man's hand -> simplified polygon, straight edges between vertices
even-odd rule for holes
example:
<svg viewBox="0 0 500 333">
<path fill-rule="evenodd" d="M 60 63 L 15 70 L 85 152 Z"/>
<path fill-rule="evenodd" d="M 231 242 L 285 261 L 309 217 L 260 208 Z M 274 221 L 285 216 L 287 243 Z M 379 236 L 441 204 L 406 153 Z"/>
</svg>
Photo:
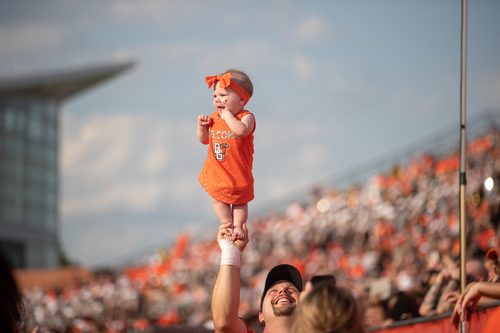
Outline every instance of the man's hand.
<svg viewBox="0 0 500 333">
<path fill-rule="evenodd" d="M 243 224 L 242 228 L 244 233 L 243 238 L 244 239 L 237 239 L 233 240 L 233 226 L 231 223 L 227 223 L 225 224 L 220 225 L 217 237 L 217 239 L 218 243 L 221 239 L 226 239 L 232 241 L 234 245 L 240 249 L 240 252 L 244 250 L 249 241 L 248 231 L 247 227 L 247 223 Z"/>
</svg>

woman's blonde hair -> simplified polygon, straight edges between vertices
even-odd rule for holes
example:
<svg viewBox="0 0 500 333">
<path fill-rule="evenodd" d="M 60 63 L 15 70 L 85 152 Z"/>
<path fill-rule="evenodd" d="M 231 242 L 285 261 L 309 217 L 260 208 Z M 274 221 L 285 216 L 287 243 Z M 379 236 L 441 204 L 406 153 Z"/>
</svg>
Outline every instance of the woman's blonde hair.
<svg viewBox="0 0 500 333">
<path fill-rule="evenodd" d="M 349 290 L 326 283 L 314 287 L 313 290 L 299 303 L 297 317 L 291 333 L 363 333 L 364 331 L 362 316 L 356 300 Z"/>
</svg>

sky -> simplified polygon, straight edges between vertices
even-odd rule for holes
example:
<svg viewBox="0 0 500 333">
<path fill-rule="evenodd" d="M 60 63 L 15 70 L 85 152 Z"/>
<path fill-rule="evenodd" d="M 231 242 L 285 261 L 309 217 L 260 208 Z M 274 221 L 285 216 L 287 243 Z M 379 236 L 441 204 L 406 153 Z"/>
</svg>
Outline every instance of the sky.
<svg viewBox="0 0 500 333">
<path fill-rule="evenodd" d="M 204 83 L 204 76 L 220 73 L 229 68 L 238 68 L 248 73 L 254 83 L 254 95 L 246 107 L 256 115 L 254 170 L 256 199 L 249 206 L 251 218 L 275 209 L 281 204 L 318 184 L 334 184 L 335 177 L 452 128 L 460 123 L 460 54 L 461 2 L 448 0 L 330 0 L 318 1 L 272 0 L 239 1 L 165 0 L 122 1 L 74 0 L 7 1 L 0 0 L 0 77 L 39 73 L 133 60 L 136 65 L 126 73 L 75 96 L 62 105 L 60 136 L 60 239 L 63 250 L 72 261 L 91 267 L 120 264 L 168 246 L 181 231 L 215 237 L 218 224 L 208 197 L 196 180 L 207 153 L 195 135 L 197 114 L 212 112 L 211 92 Z M 467 118 L 500 109 L 500 0 L 475 0 L 468 5 Z"/>
</svg>

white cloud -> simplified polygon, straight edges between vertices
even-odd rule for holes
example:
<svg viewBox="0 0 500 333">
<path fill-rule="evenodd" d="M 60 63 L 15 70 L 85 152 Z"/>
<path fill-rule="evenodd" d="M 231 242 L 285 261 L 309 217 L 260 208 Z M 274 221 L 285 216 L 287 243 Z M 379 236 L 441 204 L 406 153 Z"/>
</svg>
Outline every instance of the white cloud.
<svg viewBox="0 0 500 333">
<path fill-rule="evenodd" d="M 156 173 L 166 167 L 168 162 L 168 155 L 161 143 L 166 141 L 165 140 L 166 133 L 157 133 L 151 137 L 151 146 L 150 150 L 146 152 L 144 160 L 144 165 L 146 173 L 152 174 Z"/>
<path fill-rule="evenodd" d="M 175 206 L 176 200 L 189 198 L 195 186 L 199 165 L 185 165 L 184 161 L 189 160 L 189 155 L 198 151 L 195 146 L 196 142 L 193 132 L 193 124 L 186 122 L 170 122 L 150 116 L 130 113 L 107 114 L 96 116 L 66 116 L 64 120 L 61 159 L 63 178 L 62 212 L 66 217 L 82 214 L 88 214 L 119 209 L 142 212 L 155 209 L 171 201 Z M 175 171 L 175 176 L 170 175 Z"/>
<path fill-rule="evenodd" d="M 276 68 L 291 67 L 291 58 L 290 54 L 281 52 L 270 40 L 263 38 L 242 40 L 241 39 L 219 44 L 217 52 L 206 52 L 214 47 L 208 42 L 204 40 L 193 40 L 187 39 L 182 41 L 154 43 L 129 47 L 116 52 L 113 57 L 116 59 L 133 59 L 140 55 L 141 60 L 139 64 L 141 70 L 146 68 L 158 71 L 158 63 L 163 65 L 189 67 L 198 68 L 203 71 L 236 67 L 245 70 L 256 71 L 265 68 Z"/>
<path fill-rule="evenodd" d="M 478 94 L 480 97 L 478 103 L 480 109 L 500 108 L 500 93 L 499 95 L 500 87 L 500 71 L 489 71 L 489 73 L 481 77 L 475 82 L 473 82 L 478 88 Z"/>
<path fill-rule="evenodd" d="M 75 132 L 64 138 L 63 144 L 62 165 L 63 169 L 71 168 L 71 170 L 77 171 L 84 177 L 96 179 L 94 177 L 107 177 L 123 164 L 130 156 L 131 141 L 133 134 L 134 119 L 123 115 L 112 117 L 97 117 L 90 119 L 81 124 L 81 128 Z"/>
<path fill-rule="evenodd" d="M 141 1 L 129 0 L 122 0 L 114 2 L 111 6 L 111 13 L 116 16 L 127 19 L 146 19 L 160 22 L 166 19 L 175 20 L 188 17 L 192 15 L 202 2 L 198 1 L 178 1 L 156 0 L 145 0 Z"/>
<path fill-rule="evenodd" d="M 71 244 L 64 244 L 71 259 L 76 257 L 78 261 L 88 266 L 105 264 L 110 262 L 121 264 L 116 260 L 127 260 L 126 256 L 133 254 L 134 250 L 147 248 L 149 246 L 160 246 L 163 240 L 167 246 L 166 240 L 172 238 L 169 230 L 159 230 L 153 223 L 138 223 L 121 227 L 112 221 L 103 221 L 103 223 L 95 227 L 86 229 L 85 233 L 79 233 L 78 236 L 71 240 Z M 119 227 L 119 232 L 116 231 Z M 134 258 L 137 259 L 137 254 Z"/>
<path fill-rule="evenodd" d="M 119 50 L 113 53 L 111 57 L 112 60 L 121 62 L 122 61 L 132 61 L 136 59 L 136 53 L 130 50 L 126 49 L 121 49 L 123 50 Z"/>
<path fill-rule="evenodd" d="M 277 177 L 273 177 L 265 181 L 261 181 L 258 183 L 259 187 L 257 188 L 264 198 L 257 194 L 256 193 L 256 197 L 262 202 L 266 202 L 276 200 L 281 200 L 290 196 L 291 184 L 288 180 L 283 178 Z"/>
<path fill-rule="evenodd" d="M 204 68 L 229 68 L 234 67 L 241 68 L 245 70 L 255 70 L 265 68 L 281 67 L 290 57 L 279 53 L 279 51 L 271 41 L 267 39 L 256 39 L 254 40 L 238 40 L 237 42 L 226 44 L 222 44 L 217 48 L 217 52 L 210 52 L 206 53 L 202 60 L 201 66 Z M 203 47 L 204 50 L 211 48 L 209 47 Z"/>
<path fill-rule="evenodd" d="M 297 194 L 307 186 L 328 175 L 335 169 L 334 154 L 328 140 L 329 135 L 335 131 L 335 127 L 328 123 L 314 121 L 300 118 L 294 118 L 277 121 L 268 121 L 259 125 L 256 135 L 255 163 L 254 172 L 256 187 L 256 205 L 268 206 L 268 201 L 286 198 Z M 277 133 L 289 133 L 289 135 L 277 135 Z"/>
<path fill-rule="evenodd" d="M 11 57 L 22 54 L 35 52 L 56 47 L 64 41 L 65 37 L 65 32 L 59 27 L 51 25 L 24 24 L 22 25 L 0 25 L 0 54 L 4 57 Z"/>
<path fill-rule="evenodd" d="M 324 170 L 327 165 L 328 156 L 330 152 L 328 148 L 320 143 L 317 143 L 312 145 L 304 147 L 297 153 L 297 159 L 302 169 L 314 171 L 320 170 Z"/>
<path fill-rule="evenodd" d="M 112 9 L 112 13 L 120 17 L 129 18 L 147 18 L 158 19 L 164 17 L 168 12 L 172 11 L 174 3 L 170 1 L 155 0 L 141 1 L 120 1 L 114 2 L 111 8 Z"/>
<path fill-rule="evenodd" d="M 309 16 L 302 21 L 298 26 L 295 32 L 297 39 L 304 42 L 309 42 L 317 40 L 324 36 L 328 32 L 328 27 L 325 21 L 321 17 L 315 16 Z"/>
<path fill-rule="evenodd" d="M 146 182 L 142 180 L 138 181 L 124 179 L 111 185 L 103 188 L 93 183 L 94 191 L 91 193 L 71 196 L 62 198 L 62 212 L 65 217 L 77 215 L 114 210 L 126 209 L 137 212 L 143 212 L 151 209 L 159 204 L 163 189 L 161 185 L 154 181 Z"/>
<path fill-rule="evenodd" d="M 295 70 L 297 74 L 300 79 L 305 80 L 309 79 L 313 74 L 314 70 L 314 67 L 312 63 L 308 61 L 305 57 L 301 56 L 295 56 L 292 61 Z"/>
<path fill-rule="evenodd" d="M 313 70 L 313 65 L 304 57 L 299 55 L 295 55 L 277 47 L 271 40 L 263 38 L 257 39 L 241 39 L 228 43 L 221 43 L 217 48 L 217 52 L 205 52 L 214 47 L 203 41 L 189 41 L 153 46 L 149 48 L 148 52 L 170 60 L 176 62 L 181 61 L 185 63 L 190 62 L 203 69 L 212 69 L 239 68 L 246 71 L 261 71 L 266 68 L 276 70 L 295 71 L 300 78 L 310 77 Z M 202 58 L 199 54 L 203 54 Z"/>
<path fill-rule="evenodd" d="M 203 42 L 195 41 L 186 41 L 182 42 L 173 44 L 164 44 L 159 46 L 158 51 L 161 56 L 165 56 L 170 59 L 181 60 L 186 59 L 186 57 L 190 57 L 199 55 L 208 48 L 208 45 Z"/>
</svg>

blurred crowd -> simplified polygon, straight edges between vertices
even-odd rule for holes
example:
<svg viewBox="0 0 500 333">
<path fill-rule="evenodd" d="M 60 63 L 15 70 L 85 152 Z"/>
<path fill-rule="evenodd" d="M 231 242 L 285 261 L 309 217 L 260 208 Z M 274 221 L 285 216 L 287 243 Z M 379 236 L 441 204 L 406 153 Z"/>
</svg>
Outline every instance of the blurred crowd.
<svg viewBox="0 0 500 333">
<path fill-rule="evenodd" d="M 257 313 L 261 291 L 267 271 L 276 264 L 287 263 L 295 265 L 306 279 L 318 274 L 334 273 L 338 284 L 351 289 L 363 307 L 367 324 L 371 326 L 387 325 L 395 321 L 440 314 L 451 310 L 459 287 L 459 156 L 457 152 L 446 156 L 420 155 L 405 165 L 395 166 L 386 172 L 375 175 L 362 184 L 341 190 L 329 187 L 315 188 L 306 202 L 290 202 L 284 211 L 274 211 L 249 221 L 250 242 L 243 256 L 242 269 L 242 288 L 240 312 L 243 317 L 252 317 Z M 41 332 L 150 332 L 155 327 L 165 327 L 173 325 L 210 326 L 210 296 L 219 264 L 219 249 L 215 241 L 216 229 L 214 225 L 213 236 L 201 241 L 188 234 L 180 234 L 173 247 L 154 254 L 142 265 L 131 267 L 115 272 L 100 272 L 91 283 L 74 283 L 58 290 L 30 289 L 24 295 L 29 315 L 27 327 L 39 326 Z M 500 135 L 495 129 L 469 143 L 466 193 L 467 277 L 469 281 L 498 281 L 500 272 L 498 265 L 498 226 L 500 222 Z"/>
</svg>

